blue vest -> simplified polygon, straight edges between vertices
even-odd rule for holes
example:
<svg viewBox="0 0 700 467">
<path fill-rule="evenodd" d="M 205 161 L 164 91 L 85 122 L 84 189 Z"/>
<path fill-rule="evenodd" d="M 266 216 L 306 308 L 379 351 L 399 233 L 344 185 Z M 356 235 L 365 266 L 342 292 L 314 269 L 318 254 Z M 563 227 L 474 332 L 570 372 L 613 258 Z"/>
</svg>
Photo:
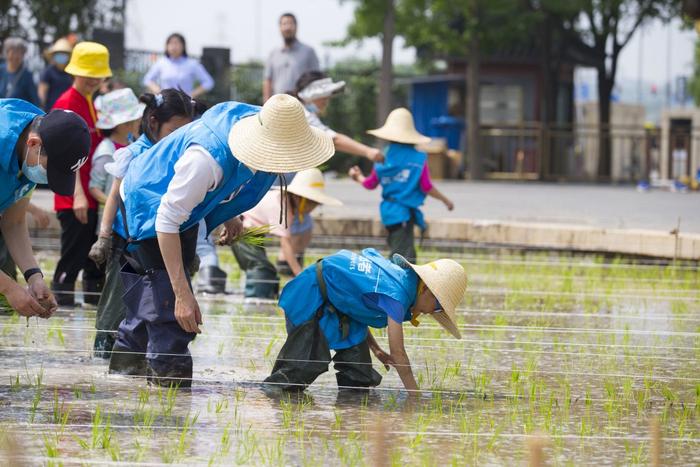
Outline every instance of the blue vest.
<svg viewBox="0 0 700 467">
<path fill-rule="evenodd" d="M 189 219 L 181 227 L 181 231 L 186 230 L 205 218 L 209 232 L 225 221 L 248 210 L 257 204 L 272 184 L 277 175 L 259 171 L 254 174 L 231 153 L 228 143 L 228 135 L 232 126 L 239 120 L 259 112 L 260 107 L 234 102 L 224 102 L 213 107 L 203 114 L 202 118 L 178 129 L 133 160 L 123 181 L 128 233 L 131 240 L 138 241 L 156 237 L 155 224 L 157 210 L 174 174 L 174 165 L 190 145 L 199 145 L 208 151 L 221 167 L 223 172 L 222 181 L 216 189 L 207 193 L 203 201 L 193 209 Z"/>
<path fill-rule="evenodd" d="M 363 299 L 363 295 L 375 293 L 386 295 L 400 302 L 406 311 L 405 320 L 410 320 L 410 309 L 415 302 L 418 277 L 412 269 L 404 269 L 384 258 L 375 249 L 367 248 L 359 254 L 346 250 L 342 250 L 323 259 L 323 276 L 327 289 L 328 298 L 335 308 L 350 318 L 349 335 L 343 340 L 338 315 L 326 309 L 320 321 L 320 325 L 331 349 L 342 349 L 351 347 L 365 341 L 367 333 L 367 326 L 382 328 L 388 325 L 386 313 L 367 306 Z M 322 304 L 323 300 L 316 277 L 315 265 L 305 269 L 301 274 L 286 285 L 280 297 L 279 304 L 292 324 L 296 326 L 311 319 Z"/>
<path fill-rule="evenodd" d="M 413 215 L 416 224 L 424 230 L 425 224 L 422 212 L 418 209 L 424 202 L 426 195 L 420 188 L 420 177 L 427 158 L 426 154 L 416 150 L 413 145 L 392 143 L 386 149 L 384 163 L 375 164 L 375 169 L 382 188 L 382 196 L 383 200 L 380 206 L 380 212 L 382 223 L 386 226 L 394 225 L 409 221 Z"/>
<path fill-rule="evenodd" d="M 131 162 L 132 161 L 141 154 L 149 149 L 154 145 L 144 132 L 137 140 L 127 146 L 127 149 L 133 154 Z M 120 208 L 118 209 L 113 224 L 113 231 L 120 235 L 123 239 L 127 238 L 126 231 L 123 224 L 123 219 Z"/>
<path fill-rule="evenodd" d="M 26 195 L 36 186 L 21 173 L 16 148 L 18 140 L 25 128 L 38 116 L 44 115 L 44 112 L 35 106 L 23 100 L 17 99 L 0 99 L 0 214 Z"/>
</svg>

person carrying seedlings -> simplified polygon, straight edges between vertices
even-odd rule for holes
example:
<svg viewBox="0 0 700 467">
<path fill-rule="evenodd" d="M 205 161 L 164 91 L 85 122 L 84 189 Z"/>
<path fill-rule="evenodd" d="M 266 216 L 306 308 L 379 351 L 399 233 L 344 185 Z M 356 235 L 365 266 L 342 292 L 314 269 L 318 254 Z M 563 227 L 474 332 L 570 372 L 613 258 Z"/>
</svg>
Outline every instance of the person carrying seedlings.
<svg viewBox="0 0 700 467">
<path fill-rule="evenodd" d="M 288 336 L 265 383 L 289 390 L 303 390 L 328 369 L 329 362 L 333 361 L 338 385 L 342 387 L 365 388 L 377 386 L 383 378 L 372 368 L 370 351 L 387 367 L 394 366 L 406 390 L 418 389 L 404 345 L 403 322 L 409 321 L 417 327 L 421 314 L 429 315 L 458 340 L 461 336 L 456 321 L 455 309 L 463 298 L 467 284 L 467 276 L 462 266 L 451 259 L 440 259 L 424 265 L 414 265 L 397 253 L 389 262 L 374 249 L 368 248 L 359 253 L 343 250 L 320 260 L 288 283 L 282 292 L 279 303 L 286 316 Z M 387 328 L 389 347 L 389 353 L 382 350 L 368 328 Z M 330 350 L 334 350 L 335 354 L 331 359 Z"/>
<path fill-rule="evenodd" d="M 269 234 L 279 238 L 281 250 L 289 260 L 291 271 L 295 276 L 302 272 L 302 266 L 296 258 L 289 225 L 293 218 L 304 219 L 319 205 L 341 206 L 342 202 L 326 194 L 324 178 L 320 170 L 315 168 L 298 172 L 287 188 L 284 212 L 287 214 L 287 220 L 280 223 L 279 208 L 282 203 L 283 193 L 278 189 L 271 189 L 255 207 L 243 215 L 243 226 L 247 229 L 259 229 L 270 226 Z M 268 258 L 264 246 L 236 240 L 232 245 L 232 251 L 241 268 L 246 274 L 245 298 L 276 298 L 279 290 L 279 278 L 275 268 Z"/>
<path fill-rule="evenodd" d="M 453 202 L 441 193 L 432 183 L 425 153 L 417 150 L 414 145 L 430 142 L 429 138 L 416 131 L 411 113 L 406 108 L 399 108 L 392 111 L 381 128 L 366 132 L 389 142 L 385 152 L 385 162 L 376 164 L 369 177 L 364 177 L 359 167 L 354 165 L 349 171 L 349 176 L 364 187 L 371 190 L 382 184 L 382 201 L 380 207 L 381 220 L 388 232 L 388 244 L 391 250 L 390 254 L 399 253 L 410 261 L 416 261 L 414 230 L 416 224 L 423 232 L 427 228 L 423 215 L 419 208 L 424 202 L 426 195 L 433 197 L 443 202 L 450 212 L 454 207 Z"/>
<path fill-rule="evenodd" d="M 126 309 L 122 299 L 123 289 L 119 273 L 123 262 L 122 257 L 126 242 L 125 238 L 113 231 L 113 225 L 118 207 L 119 194 L 121 183 L 132 160 L 178 128 L 192 121 L 195 115 L 202 113 L 201 104 L 194 101 L 182 91 L 174 89 L 166 89 L 158 94 L 145 93 L 138 99 L 145 106 L 140 124 L 140 136 L 136 141 L 124 148 L 118 149 L 114 154 L 114 161 L 104 165 L 106 170 L 113 180 L 103 211 L 97 240 L 92 246 L 88 257 L 99 265 L 106 265 L 106 281 L 97 307 L 96 332 L 94 347 L 96 356 L 109 359 L 116 338 L 115 332 L 126 315 Z M 132 329 L 139 329 L 145 333 L 145 321 L 135 319 L 127 325 Z"/>
<path fill-rule="evenodd" d="M 345 81 L 335 82 L 320 71 L 304 72 L 297 81 L 294 94 L 302 103 L 305 107 L 305 115 L 310 126 L 318 128 L 330 136 L 333 140 L 336 151 L 342 152 L 357 156 L 365 157 L 371 161 L 376 162 L 383 162 L 383 154 L 379 149 L 368 146 L 330 128 L 321 121 L 321 117 L 326 113 L 331 98 L 341 93 L 345 86 Z M 311 215 L 305 215 L 302 222 L 298 216 L 294 217 L 290 227 L 291 239 L 297 262 L 303 264 L 304 253 L 311 240 L 313 224 L 313 219 Z M 278 257 L 277 268 L 279 273 L 287 275 L 294 275 L 287 259 L 287 252 L 283 251 Z M 287 174 L 287 181 L 293 180 L 294 174 Z"/>
<path fill-rule="evenodd" d="M 14 262 L 20 269 L 27 283 L 26 289 L 4 273 L 0 271 L 0 292 L 20 315 L 28 317 L 33 316 L 48 318 L 57 308 L 56 300 L 44 280 L 44 276 L 34 257 L 26 220 L 26 214 L 31 194 L 36 184 L 47 184 L 52 191 L 60 195 L 72 195 L 76 182 L 76 173 L 87 160 L 90 152 L 90 132 L 84 120 L 74 112 L 58 110 L 46 114 L 36 106 L 19 99 L 0 99 L 0 200 L 0 230 Z"/>
<path fill-rule="evenodd" d="M 202 317 L 185 268 L 194 259 L 199 222 L 204 218 L 209 231 L 222 224 L 221 242 L 228 243 L 243 230 L 239 215 L 255 206 L 269 189 L 278 174 L 315 167 L 329 159 L 334 153 L 331 139 L 306 123 L 302 107 L 296 99 L 285 95 L 277 95 L 268 100 L 262 108 L 237 102 L 225 102 L 212 107 L 200 119 L 182 127 L 131 162 L 121 186 L 120 195 L 122 202 L 114 228 L 129 241 L 125 254 L 128 264 L 122 268 L 121 275 L 125 291 L 123 298 L 128 310 L 126 319 L 120 324 L 110 363 L 110 371 L 147 376 L 155 384 L 190 387 L 192 375 L 192 359 L 187 346 L 201 330 Z M 134 317 L 146 321 L 145 332 L 136 332 L 127 325 Z"/>
</svg>

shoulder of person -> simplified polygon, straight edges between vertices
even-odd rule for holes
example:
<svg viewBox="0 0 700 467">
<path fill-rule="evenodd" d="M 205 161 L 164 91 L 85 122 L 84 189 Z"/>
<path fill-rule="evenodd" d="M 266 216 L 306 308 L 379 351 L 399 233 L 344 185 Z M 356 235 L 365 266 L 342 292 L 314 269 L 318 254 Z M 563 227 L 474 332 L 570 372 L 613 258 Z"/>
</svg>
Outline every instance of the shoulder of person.
<svg viewBox="0 0 700 467">
<path fill-rule="evenodd" d="M 116 147 L 113 141 L 109 138 L 104 138 L 97 146 L 95 150 L 95 155 L 94 153 L 93 159 L 103 156 L 111 156 L 116 152 Z"/>
</svg>

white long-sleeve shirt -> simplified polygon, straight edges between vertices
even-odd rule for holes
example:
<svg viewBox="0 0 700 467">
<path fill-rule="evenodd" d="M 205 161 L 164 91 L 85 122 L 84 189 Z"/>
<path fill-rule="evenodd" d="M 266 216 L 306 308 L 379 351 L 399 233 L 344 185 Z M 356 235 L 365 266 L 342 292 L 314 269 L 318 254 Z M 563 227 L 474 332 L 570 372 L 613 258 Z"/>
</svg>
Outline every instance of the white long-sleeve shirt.
<svg viewBox="0 0 700 467">
<path fill-rule="evenodd" d="M 221 182 L 223 177 L 223 170 L 210 153 L 200 145 L 193 145 L 187 148 L 174 167 L 175 173 L 162 199 L 157 212 L 155 226 L 156 232 L 169 233 L 179 233 L 181 225 L 188 220 L 193 209 L 203 201 L 208 192 L 215 190 Z"/>
</svg>

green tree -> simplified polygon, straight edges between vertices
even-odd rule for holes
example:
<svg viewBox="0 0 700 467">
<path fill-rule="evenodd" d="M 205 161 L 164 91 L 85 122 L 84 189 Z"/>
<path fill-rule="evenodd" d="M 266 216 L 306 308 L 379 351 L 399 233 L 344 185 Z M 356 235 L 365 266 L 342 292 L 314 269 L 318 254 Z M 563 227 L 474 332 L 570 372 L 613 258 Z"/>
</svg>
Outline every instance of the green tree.
<svg viewBox="0 0 700 467">
<path fill-rule="evenodd" d="M 477 179 L 482 177 L 483 170 L 480 149 L 480 114 L 479 110 L 480 82 L 480 70 L 483 55 L 496 50 L 505 44 L 513 43 L 525 37 L 533 21 L 522 0 L 403 0 L 399 8 L 401 21 L 401 32 L 407 43 L 432 56 L 438 55 L 450 58 L 466 58 L 465 77 L 467 93 L 467 103 L 465 117 L 467 124 L 467 155 L 470 178 Z"/>
<path fill-rule="evenodd" d="M 628 43 L 639 27 L 653 19 L 669 20 L 679 14 L 681 6 L 681 0 L 569 0 L 569 4 L 578 12 L 574 20 L 562 24 L 563 30 L 567 37 L 569 46 L 574 51 L 587 59 L 597 70 L 598 81 L 599 143 L 598 175 L 605 178 L 610 176 L 612 167 L 610 130 L 611 96 L 617 74 L 618 60 L 620 53 Z M 549 3 L 545 8 L 553 6 Z"/>
</svg>

